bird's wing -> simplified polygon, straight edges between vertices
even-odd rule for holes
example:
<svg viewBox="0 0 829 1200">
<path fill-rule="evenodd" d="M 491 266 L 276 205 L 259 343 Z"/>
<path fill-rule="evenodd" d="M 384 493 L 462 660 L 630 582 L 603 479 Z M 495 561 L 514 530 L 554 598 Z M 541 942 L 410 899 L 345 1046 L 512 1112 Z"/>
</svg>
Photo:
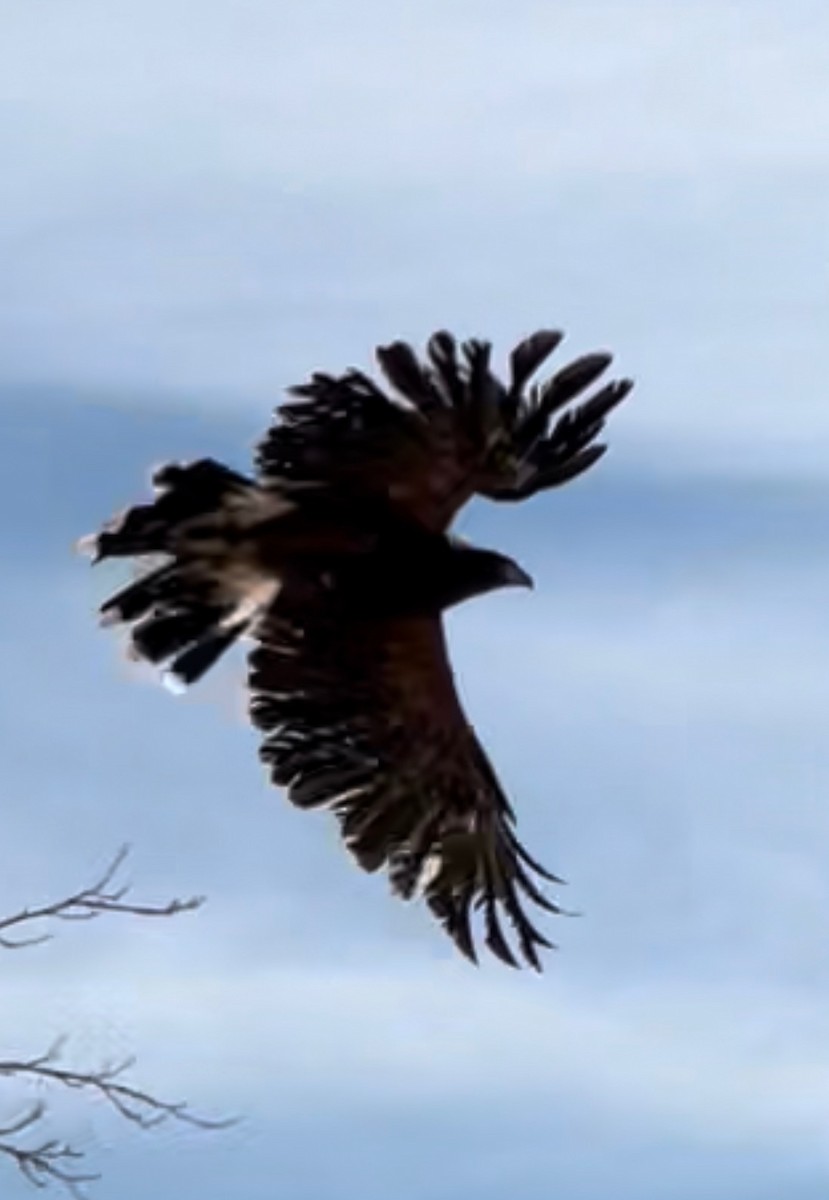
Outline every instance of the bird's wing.
<svg viewBox="0 0 829 1200">
<path fill-rule="evenodd" d="M 463 953 L 476 961 L 472 919 L 474 910 L 481 910 L 485 943 L 503 962 L 520 965 L 502 924 L 507 918 L 523 960 L 540 971 L 539 948 L 552 945 L 533 925 L 524 911 L 527 900 L 553 912 L 562 911 L 539 890 L 537 878 L 560 882 L 531 858 L 516 838 L 512 809 L 480 744 L 466 720 L 455 689 L 440 618 L 414 618 L 360 623 L 335 619 L 288 622 L 272 616 L 259 629 L 250 661 L 251 717 L 263 736 L 260 754 L 275 785 L 286 788 L 290 800 L 301 808 L 328 808 L 336 813 L 346 845 L 366 871 L 387 870 L 394 893 L 406 899 L 419 893 Z"/>
<path fill-rule="evenodd" d="M 377 349 L 378 362 L 395 395 L 388 395 L 366 375 L 354 369 L 338 377 L 320 373 L 290 391 L 294 399 L 278 408 L 274 423 L 256 450 L 260 477 L 300 485 L 319 483 L 337 486 L 345 492 L 390 502 L 399 511 L 433 531 L 445 531 L 458 509 L 476 493 L 500 500 L 516 500 L 572 479 L 595 463 L 606 449 L 596 441 L 610 412 L 633 387 L 629 380 L 614 380 L 585 400 L 585 393 L 608 368 L 612 356 L 602 353 L 586 355 L 570 363 L 540 387 L 528 387 L 529 380 L 560 342 L 562 334 L 543 329 L 519 344 L 510 355 L 510 383 L 504 384 L 490 370 L 490 343 L 470 340 L 459 347 L 450 333 L 438 332 L 429 341 L 425 361 L 420 361 L 411 347 L 401 341 Z"/>
</svg>

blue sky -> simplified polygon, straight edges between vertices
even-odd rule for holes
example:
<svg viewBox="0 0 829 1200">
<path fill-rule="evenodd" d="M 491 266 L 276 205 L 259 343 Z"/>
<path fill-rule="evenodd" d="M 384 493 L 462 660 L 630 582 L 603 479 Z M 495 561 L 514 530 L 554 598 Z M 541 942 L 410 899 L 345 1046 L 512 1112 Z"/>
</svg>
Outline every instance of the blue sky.
<svg viewBox="0 0 829 1200">
<path fill-rule="evenodd" d="M 829 248 L 829 11 L 818 0 L 670 3 L 450 3 L 190 2 L 4 4 L 0 46 L 0 153 L 7 166 L 0 198 L 0 531 L 6 566 L 0 605 L 0 772 L 6 812 L 0 910 L 65 891 L 93 875 L 125 840 L 137 893 L 209 895 L 204 910 L 160 927 L 128 922 L 66 929 L 54 945 L 8 960 L 0 1002 L 4 1047 L 31 1052 L 68 1028 L 79 1060 L 136 1052 L 139 1079 L 202 1110 L 246 1114 L 229 1134 L 131 1134 L 96 1107 L 62 1103 L 55 1117 L 106 1173 L 98 1196 L 260 1200 L 492 1198 L 618 1200 L 818 1200 L 829 1186 L 828 742 L 828 408 L 824 390 Z M 450 639 L 465 704 L 513 797 L 533 852 L 569 881 L 563 900 L 584 915 L 554 924 L 560 948 L 543 978 L 459 962 L 420 909 L 391 903 L 383 882 L 355 871 L 326 819 L 297 813 L 266 787 L 244 719 L 239 658 L 182 701 L 135 674 L 95 624 L 93 609 L 118 576 L 73 558 L 72 541 L 143 490 L 150 463 L 210 453 L 242 466 L 282 387 L 314 369 L 368 364 L 373 344 L 401 335 L 421 341 L 437 326 L 493 338 L 502 354 L 520 334 L 549 323 L 570 332 L 562 354 L 607 346 L 638 389 L 612 422 L 612 454 L 588 479 L 522 508 L 475 506 L 463 520 L 467 534 L 515 554 L 538 580 L 535 593 L 489 596 L 452 615 Z M 30 1191 L 9 1172 L 0 1187 L 11 1200 Z M 0 1113 L 20 1101 L 2 1091 Z"/>
</svg>

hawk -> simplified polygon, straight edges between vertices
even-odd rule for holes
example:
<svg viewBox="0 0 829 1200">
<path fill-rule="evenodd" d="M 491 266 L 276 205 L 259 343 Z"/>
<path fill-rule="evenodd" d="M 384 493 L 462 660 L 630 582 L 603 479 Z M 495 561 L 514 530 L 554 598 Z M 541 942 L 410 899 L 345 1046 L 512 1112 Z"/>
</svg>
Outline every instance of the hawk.
<svg viewBox="0 0 829 1200">
<path fill-rule="evenodd" d="M 612 360 L 608 353 L 582 355 L 539 386 L 529 382 L 563 337 L 558 331 L 541 330 L 520 343 L 511 353 L 507 383 L 492 372 L 490 343 L 435 332 L 422 359 L 403 341 L 377 348 L 377 359 L 389 389 L 354 368 L 340 375 L 318 373 L 290 391 L 255 453 L 255 470 L 249 478 L 211 459 L 163 466 L 153 474 L 153 501 L 129 508 L 85 541 L 94 562 L 109 558 L 136 559 L 143 573 L 100 606 L 101 621 L 128 626 L 131 654 L 160 666 L 182 687 L 196 682 L 242 634 L 254 641 L 249 656 L 250 718 L 261 734 L 260 755 L 272 780 L 299 808 L 333 810 L 347 848 L 365 871 L 386 870 L 393 892 L 406 900 L 419 895 L 462 953 L 475 962 L 479 937 L 503 963 L 542 970 L 541 949 L 553 946 L 527 915 L 529 905 L 561 913 L 542 886 L 561 882 L 530 855 L 517 837 L 513 810 L 460 704 L 447 652 L 441 615 L 452 606 L 500 587 L 533 585 L 529 575 L 510 557 L 463 542 L 449 529 L 457 512 L 473 496 L 514 502 L 570 481 L 594 465 L 606 448 L 597 440 L 608 416 L 633 387 L 625 378 L 595 387 Z"/>
</svg>

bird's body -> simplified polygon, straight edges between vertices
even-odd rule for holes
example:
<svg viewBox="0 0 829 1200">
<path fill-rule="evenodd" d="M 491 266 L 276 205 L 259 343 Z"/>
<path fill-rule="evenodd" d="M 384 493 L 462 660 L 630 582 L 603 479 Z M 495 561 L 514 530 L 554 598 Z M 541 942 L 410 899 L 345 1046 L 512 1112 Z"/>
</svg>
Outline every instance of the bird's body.
<svg viewBox="0 0 829 1200">
<path fill-rule="evenodd" d="M 146 573 L 101 606 L 105 619 L 130 625 L 132 650 L 139 657 L 164 665 L 183 684 L 193 683 L 243 633 L 256 640 L 250 656 L 251 719 L 262 733 L 261 755 L 274 781 L 301 807 L 328 807 L 338 815 L 346 844 L 365 869 L 387 868 L 395 892 L 406 898 L 420 892 L 461 950 L 475 958 L 471 910 L 482 908 L 487 945 L 505 962 L 517 962 L 499 921 L 505 914 L 516 932 L 523 959 L 539 968 L 538 947 L 550 944 L 526 917 L 521 897 L 558 912 L 538 886 L 538 878 L 555 879 L 528 855 L 513 833 L 513 812 L 459 705 L 446 650 L 441 615 L 447 608 L 497 587 L 530 584 L 528 574 L 503 555 L 467 545 L 450 534 L 453 513 L 474 493 L 515 500 L 562 482 L 590 466 L 602 451 L 594 442 L 607 414 L 630 389 L 626 381 L 610 385 L 548 429 L 550 416 L 596 379 L 610 357 L 588 356 L 560 372 L 545 388 L 523 395 L 525 381 L 558 341 L 558 334 L 541 333 L 521 344 L 512 355 L 513 381 L 509 391 L 489 372 L 487 344 L 466 343 L 461 364 L 449 334 L 434 335 L 425 367 L 402 342 L 378 351 L 382 367 L 403 398 L 391 399 L 356 371 L 337 378 L 316 374 L 258 447 L 256 478 L 249 479 L 209 459 L 156 472 L 154 502 L 134 507 L 93 539 L 94 558 L 125 557 L 154 562 Z"/>
</svg>

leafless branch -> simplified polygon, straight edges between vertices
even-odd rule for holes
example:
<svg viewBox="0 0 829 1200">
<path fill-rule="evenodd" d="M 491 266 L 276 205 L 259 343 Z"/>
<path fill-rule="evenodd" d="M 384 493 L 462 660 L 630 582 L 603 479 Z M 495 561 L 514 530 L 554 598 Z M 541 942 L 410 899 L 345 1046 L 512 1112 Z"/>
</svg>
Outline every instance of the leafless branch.
<svg viewBox="0 0 829 1200">
<path fill-rule="evenodd" d="M 146 1131 L 170 1120 L 206 1130 L 224 1129 L 235 1123 L 235 1119 L 213 1120 L 196 1115 L 184 1102 L 164 1101 L 124 1079 L 134 1064 L 133 1059 L 105 1063 L 95 1070 L 73 1070 L 61 1063 L 66 1039 L 62 1037 L 42 1055 L 26 1059 L 0 1059 L 0 1077 L 39 1084 L 52 1091 L 67 1090 L 102 1099 L 120 1117 Z M 200 908 L 204 898 L 176 899 L 162 905 L 135 903 L 127 899 L 130 887 L 114 883 L 129 851 L 126 846 L 121 848 L 97 882 L 59 901 L 25 909 L 0 920 L 0 949 L 19 949 L 44 943 L 54 935 L 46 929 L 39 933 L 8 936 L 8 931 L 51 921 L 80 921 L 93 919 L 104 913 L 127 913 L 144 917 L 169 917 Z M 0 1128 L 0 1156 L 12 1160 L 26 1180 L 40 1190 L 56 1183 L 78 1200 L 84 1196 L 83 1186 L 100 1177 L 82 1168 L 83 1153 L 57 1138 L 47 1136 L 32 1142 L 32 1136 L 48 1112 L 48 1098 L 35 1101 L 20 1116 Z"/>
<path fill-rule="evenodd" d="M 200 1128 L 215 1129 L 227 1127 L 232 1121 L 201 1118 L 192 1113 L 184 1103 L 163 1101 L 142 1090 L 122 1081 L 124 1076 L 134 1065 L 135 1059 L 128 1058 L 115 1063 L 105 1063 L 96 1071 L 75 1071 L 59 1065 L 66 1039 L 61 1037 L 44 1054 L 29 1059 L 11 1060 L 0 1060 L 0 1076 L 34 1079 L 71 1089 L 96 1094 L 104 1098 L 122 1117 L 146 1130 L 172 1119 Z"/>
<path fill-rule="evenodd" d="M 116 1063 L 106 1063 L 96 1070 L 85 1071 L 73 1070 L 60 1065 L 65 1039 L 60 1039 L 42 1055 L 27 1059 L 0 1060 L 0 1076 L 40 1082 L 55 1088 L 62 1088 L 100 1097 L 124 1119 L 146 1131 L 168 1121 L 174 1121 L 207 1130 L 225 1129 L 236 1123 L 235 1118 L 211 1119 L 199 1116 L 184 1103 L 163 1100 L 125 1081 L 123 1077 L 134 1066 L 134 1059 L 126 1059 Z M 98 1176 L 71 1165 L 83 1159 L 83 1154 L 57 1139 L 47 1138 L 29 1147 L 18 1144 L 16 1138 L 37 1126 L 48 1109 L 44 1101 L 38 1101 L 13 1122 L 0 1129 L 0 1154 L 12 1159 L 26 1179 L 37 1187 L 45 1187 L 51 1182 L 63 1184 L 72 1196 L 81 1197 L 83 1184 L 96 1180 Z"/>
<path fill-rule="evenodd" d="M 37 1125 L 45 1114 L 46 1106 L 42 1101 L 31 1106 L 14 1122 L 0 1128 L 0 1153 L 12 1159 L 25 1179 L 37 1188 L 45 1188 L 51 1183 L 62 1184 L 71 1196 L 83 1200 L 82 1185 L 96 1180 L 99 1176 L 74 1167 L 70 1164 L 82 1158 L 82 1154 L 55 1138 L 46 1138 L 29 1147 L 17 1146 L 13 1139 Z"/>
<path fill-rule="evenodd" d="M 97 882 L 63 899 L 34 908 L 26 908 L 8 917 L 0 918 L 0 949 L 19 949 L 41 944 L 50 940 L 53 935 L 48 931 L 20 937 L 8 937 L 8 931 L 46 921 L 71 921 L 92 920 L 104 913 L 126 913 L 146 917 L 168 917 L 199 908 L 204 902 L 204 897 L 195 897 L 185 900 L 175 899 L 163 905 L 139 904 L 126 899 L 130 890 L 128 885 L 113 886 L 114 880 L 128 855 L 129 847 L 123 846 Z"/>
</svg>

